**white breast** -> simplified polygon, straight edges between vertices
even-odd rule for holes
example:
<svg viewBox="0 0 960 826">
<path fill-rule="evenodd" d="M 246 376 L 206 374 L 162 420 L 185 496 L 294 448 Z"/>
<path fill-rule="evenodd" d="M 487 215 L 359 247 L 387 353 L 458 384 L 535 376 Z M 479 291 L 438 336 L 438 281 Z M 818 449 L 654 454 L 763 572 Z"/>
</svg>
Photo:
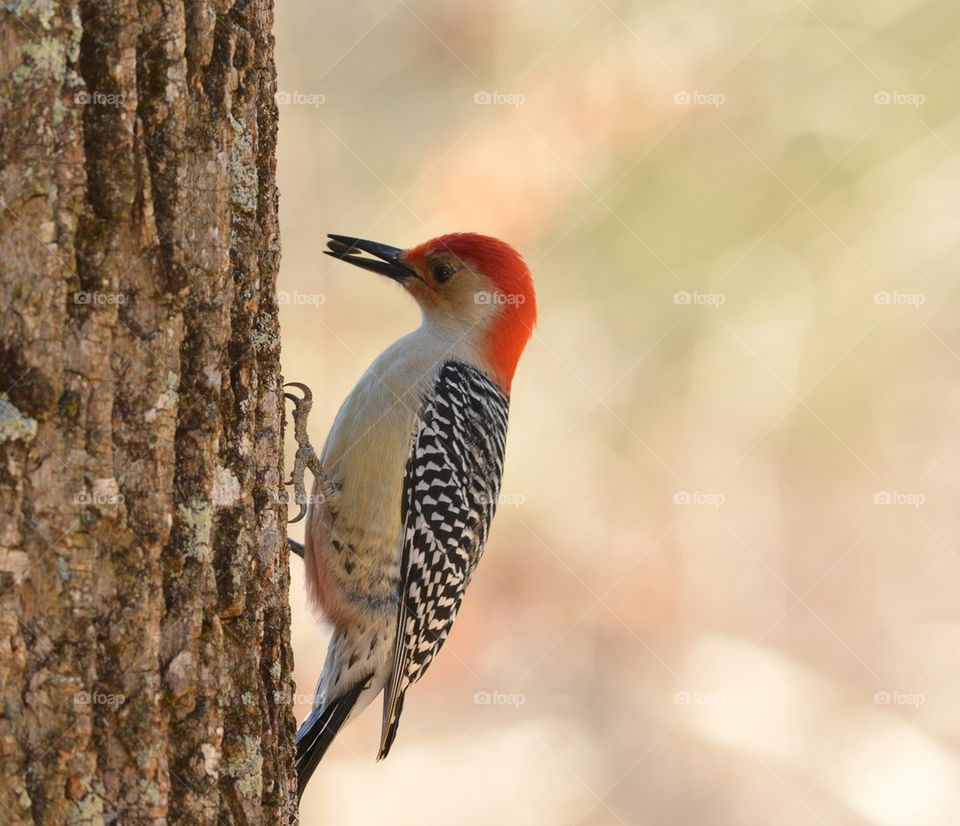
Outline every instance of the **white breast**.
<svg viewBox="0 0 960 826">
<path fill-rule="evenodd" d="M 423 397 L 432 392 L 439 367 L 450 358 L 476 364 L 471 342 L 452 340 L 445 332 L 428 323 L 394 343 L 373 362 L 342 405 L 326 441 L 321 460 L 328 478 L 341 489 L 335 503 L 310 507 L 306 554 L 309 591 L 328 618 L 337 625 L 348 619 L 364 602 L 395 599 L 400 576 L 401 546 L 401 493 L 408 454 Z"/>
</svg>

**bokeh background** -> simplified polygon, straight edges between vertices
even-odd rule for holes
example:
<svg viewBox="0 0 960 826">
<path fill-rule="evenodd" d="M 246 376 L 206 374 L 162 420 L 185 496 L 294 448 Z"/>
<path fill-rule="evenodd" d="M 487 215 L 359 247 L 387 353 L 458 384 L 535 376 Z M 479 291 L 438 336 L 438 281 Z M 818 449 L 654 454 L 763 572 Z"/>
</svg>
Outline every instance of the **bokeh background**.
<svg viewBox="0 0 960 826">
<path fill-rule="evenodd" d="M 283 252 L 281 286 L 285 376 L 315 389 L 312 437 L 319 446 L 344 397 L 375 354 L 420 321 L 414 304 L 393 284 L 320 255 L 327 231 L 407 246 L 449 230 L 474 230 L 503 237 L 523 251 L 537 279 L 541 320 L 514 383 L 504 496 L 483 562 L 443 653 L 408 697 L 397 743 L 388 761 L 375 763 L 381 709 L 375 703 L 339 737 L 305 795 L 303 822 L 333 824 L 707 824 L 933 826 L 960 823 L 960 549 L 957 517 L 960 327 L 957 287 L 960 172 L 960 13 L 952 2 L 785 0 L 778 2 L 571 2 L 362 0 L 340 4 L 287 0 L 277 4 Z M 328 633 L 311 619 L 295 559 L 293 609 L 300 719 L 321 667 Z"/>
</svg>

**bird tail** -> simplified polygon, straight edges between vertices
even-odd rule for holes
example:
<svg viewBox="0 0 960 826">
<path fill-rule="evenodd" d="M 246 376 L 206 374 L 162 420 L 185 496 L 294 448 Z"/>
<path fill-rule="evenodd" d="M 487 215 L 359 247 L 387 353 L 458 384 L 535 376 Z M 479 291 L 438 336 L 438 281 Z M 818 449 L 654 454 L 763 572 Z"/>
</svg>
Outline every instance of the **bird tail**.
<svg viewBox="0 0 960 826">
<path fill-rule="evenodd" d="M 300 799 L 310 778 L 333 740 L 348 718 L 358 699 L 369 683 L 368 678 L 359 680 L 348 690 L 320 708 L 313 710 L 298 730 L 296 740 L 296 764 L 298 780 L 298 800 Z"/>
</svg>

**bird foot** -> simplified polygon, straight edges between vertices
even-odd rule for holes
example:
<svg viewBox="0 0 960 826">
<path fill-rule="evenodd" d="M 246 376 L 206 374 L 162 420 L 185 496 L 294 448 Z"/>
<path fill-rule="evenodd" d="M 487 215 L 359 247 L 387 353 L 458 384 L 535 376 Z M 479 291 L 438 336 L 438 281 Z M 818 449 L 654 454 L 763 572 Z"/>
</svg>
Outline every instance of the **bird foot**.
<svg viewBox="0 0 960 826">
<path fill-rule="evenodd" d="M 294 437 L 298 447 L 290 479 L 285 484 L 294 486 L 294 501 L 299 505 L 299 512 L 295 518 L 288 520 L 289 525 L 298 522 L 306 515 L 308 498 L 304 482 L 305 472 L 308 468 L 316 479 L 321 495 L 325 495 L 328 488 L 334 488 L 326 476 L 315 450 L 309 440 L 307 432 L 307 419 L 312 407 L 312 393 L 306 385 L 295 381 L 284 385 L 301 391 L 302 397 L 290 392 L 285 392 L 283 396 L 293 402 Z"/>
</svg>

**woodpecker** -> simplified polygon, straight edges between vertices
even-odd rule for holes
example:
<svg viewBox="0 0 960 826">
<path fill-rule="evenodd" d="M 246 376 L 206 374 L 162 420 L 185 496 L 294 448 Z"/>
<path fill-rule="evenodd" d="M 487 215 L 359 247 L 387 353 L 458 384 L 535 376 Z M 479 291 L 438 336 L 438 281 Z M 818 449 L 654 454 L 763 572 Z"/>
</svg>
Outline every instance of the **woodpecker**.
<svg viewBox="0 0 960 826">
<path fill-rule="evenodd" d="M 487 539 L 500 490 L 512 379 L 537 317 L 532 275 L 518 252 L 501 240 L 473 233 L 452 233 L 405 250 L 357 238 L 329 234 L 327 254 L 398 282 L 418 303 L 423 318 L 419 328 L 392 344 L 372 362 L 339 410 L 318 462 L 308 445 L 293 473 L 302 481 L 304 463 L 316 474 L 308 507 L 303 553 L 308 594 L 316 613 L 334 626 L 312 710 L 296 734 L 299 795 L 339 730 L 383 692 L 383 718 L 378 760 L 386 757 L 394 741 L 407 689 L 421 678 L 446 640 Z M 299 435 L 305 437 L 305 426 L 297 421 Z"/>
</svg>

